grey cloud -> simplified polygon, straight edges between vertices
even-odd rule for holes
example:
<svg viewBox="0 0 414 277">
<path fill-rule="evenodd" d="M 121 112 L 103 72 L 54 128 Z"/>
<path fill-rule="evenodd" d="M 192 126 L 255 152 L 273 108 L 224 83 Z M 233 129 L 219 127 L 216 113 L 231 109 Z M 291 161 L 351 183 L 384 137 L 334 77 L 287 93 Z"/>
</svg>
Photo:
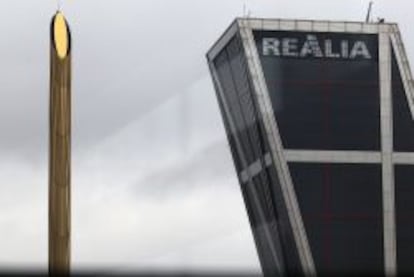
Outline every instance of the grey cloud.
<svg viewBox="0 0 414 277">
<path fill-rule="evenodd" d="M 205 149 L 182 161 L 174 166 L 166 168 L 161 168 L 135 183 L 133 187 L 137 194 L 144 194 L 155 199 L 161 199 L 165 197 L 173 197 L 179 195 L 185 190 L 196 190 L 205 185 L 218 188 L 218 192 L 224 186 L 234 185 L 234 183 L 228 184 L 229 180 L 235 180 L 236 173 L 230 157 L 227 141 L 223 140 L 208 145 Z"/>
</svg>

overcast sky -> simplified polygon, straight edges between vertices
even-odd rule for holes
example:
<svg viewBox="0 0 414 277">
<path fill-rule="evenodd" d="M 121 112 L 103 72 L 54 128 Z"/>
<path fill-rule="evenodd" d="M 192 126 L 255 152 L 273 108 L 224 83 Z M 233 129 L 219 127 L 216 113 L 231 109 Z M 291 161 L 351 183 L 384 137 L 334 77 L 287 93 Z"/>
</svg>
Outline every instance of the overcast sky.
<svg viewBox="0 0 414 277">
<path fill-rule="evenodd" d="M 63 11 L 71 25 L 73 41 L 73 163 L 72 188 L 73 194 L 72 259 L 74 268 L 149 269 L 232 269 L 260 271 L 259 264 L 241 194 L 231 159 L 204 54 L 236 16 L 242 16 L 244 3 L 254 17 L 347 20 L 359 21 L 364 19 L 369 1 L 359 0 L 116 0 L 62 0 Z M 57 5 L 54 0 L 0 0 L 0 255 L 0 267 L 26 266 L 47 267 L 47 170 L 49 59 L 49 24 Z M 379 16 L 400 24 L 409 57 L 413 62 L 414 48 L 414 34 L 412 14 L 414 2 L 407 0 L 376 0 L 374 8 L 374 18 Z"/>
</svg>

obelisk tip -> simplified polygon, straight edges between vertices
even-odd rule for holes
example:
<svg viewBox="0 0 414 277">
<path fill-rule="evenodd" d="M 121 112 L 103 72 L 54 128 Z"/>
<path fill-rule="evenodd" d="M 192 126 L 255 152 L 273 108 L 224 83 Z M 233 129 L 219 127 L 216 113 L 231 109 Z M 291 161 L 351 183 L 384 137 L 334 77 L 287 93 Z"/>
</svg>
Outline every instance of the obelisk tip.
<svg viewBox="0 0 414 277">
<path fill-rule="evenodd" d="M 69 27 L 65 18 L 62 12 L 58 10 L 52 20 L 52 35 L 54 47 L 56 51 L 59 58 L 63 59 L 68 55 L 70 48 L 70 34 Z"/>
</svg>

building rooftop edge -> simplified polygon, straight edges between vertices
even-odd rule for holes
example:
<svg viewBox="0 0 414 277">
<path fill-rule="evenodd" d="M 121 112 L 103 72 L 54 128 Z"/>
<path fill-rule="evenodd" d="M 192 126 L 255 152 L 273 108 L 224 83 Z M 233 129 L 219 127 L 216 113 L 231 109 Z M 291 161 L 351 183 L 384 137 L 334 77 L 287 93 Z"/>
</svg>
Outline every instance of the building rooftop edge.
<svg viewBox="0 0 414 277">
<path fill-rule="evenodd" d="M 376 34 L 385 30 L 390 30 L 392 26 L 396 26 L 398 29 L 398 24 L 393 22 L 374 22 L 352 21 L 330 20 L 297 19 L 269 18 L 246 17 L 236 17 L 226 29 L 207 51 L 207 59 L 213 58 L 220 48 L 235 34 L 239 28 L 247 28 L 259 30 L 297 31 L 339 32 L 352 33 L 367 33 Z"/>
<path fill-rule="evenodd" d="M 349 23 L 353 24 L 372 25 L 398 25 L 397 23 L 393 22 L 375 22 L 353 21 L 335 20 L 313 19 L 300 19 L 278 18 L 271 18 L 249 17 L 236 17 L 235 21 L 257 21 L 278 22 L 306 22 L 327 23 L 334 23 L 345 24 Z"/>
</svg>

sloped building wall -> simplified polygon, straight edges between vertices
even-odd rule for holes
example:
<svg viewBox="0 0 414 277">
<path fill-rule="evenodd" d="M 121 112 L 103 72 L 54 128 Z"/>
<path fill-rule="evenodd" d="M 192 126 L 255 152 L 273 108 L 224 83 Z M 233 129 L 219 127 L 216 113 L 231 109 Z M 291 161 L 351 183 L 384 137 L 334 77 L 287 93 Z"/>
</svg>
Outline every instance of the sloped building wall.
<svg viewBox="0 0 414 277">
<path fill-rule="evenodd" d="M 414 273 L 411 258 L 414 245 L 414 191 L 411 187 L 414 168 L 414 135 L 413 108 L 414 86 L 398 29 L 395 24 L 372 24 L 344 22 L 238 19 L 207 55 L 231 148 L 265 276 L 297 274 L 381 274 Z M 300 215 L 296 214 L 295 205 L 299 207 Z M 304 233 L 298 232 L 303 223 Z M 306 252 L 310 248 L 310 261 Z M 274 119 L 265 121 L 270 116 Z"/>
</svg>

